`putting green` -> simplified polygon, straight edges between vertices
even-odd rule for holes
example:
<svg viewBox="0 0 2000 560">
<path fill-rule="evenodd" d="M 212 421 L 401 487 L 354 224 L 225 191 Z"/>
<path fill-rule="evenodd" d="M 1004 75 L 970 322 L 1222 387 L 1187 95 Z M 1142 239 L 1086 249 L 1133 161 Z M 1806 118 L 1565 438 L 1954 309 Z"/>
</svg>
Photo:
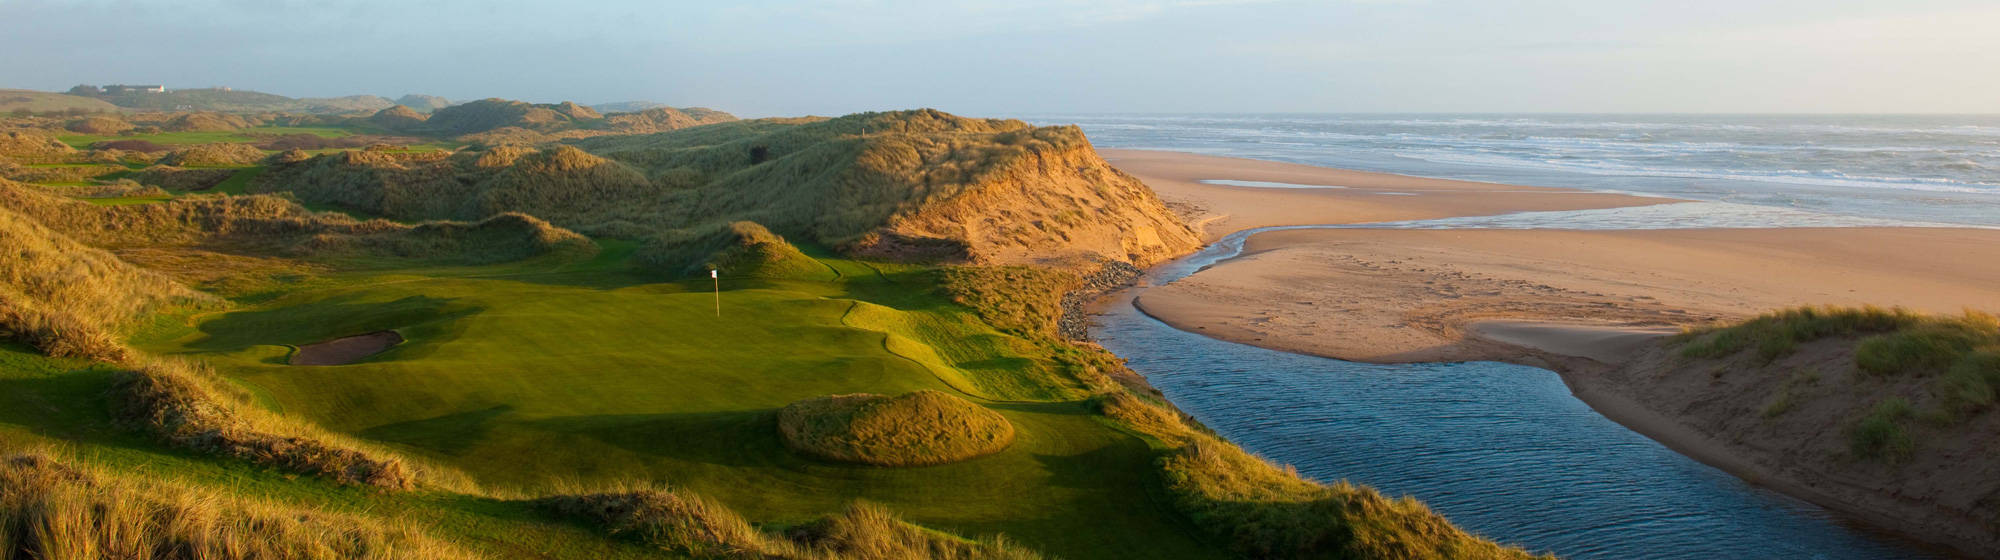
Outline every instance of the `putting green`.
<svg viewBox="0 0 2000 560">
<path fill-rule="evenodd" d="M 756 522 L 787 525 L 833 512 L 857 498 L 887 505 L 914 522 L 971 536 L 999 534 L 1062 558 L 1216 556 L 1218 550 L 1191 537 L 1195 530 L 1163 501 L 1151 450 L 1140 440 L 1112 428 L 1086 410 L 1082 389 L 1039 353 L 1037 344 L 1000 333 L 938 295 L 926 270 L 822 258 L 840 277 L 829 281 L 725 281 L 720 318 L 706 277 L 686 284 L 644 282 L 612 257 L 587 266 L 553 270 L 525 268 L 444 269 L 346 275 L 145 337 L 140 344 L 151 352 L 196 354 L 256 393 L 267 406 L 341 432 L 391 445 L 463 470 L 490 487 L 536 491 L 573 483 L 664 482 L 713 496 Z M 897 469 L 838 464 L 805 458 L 786 450 L 776 431 L 776 410 L 801 398 L 848 393 L 898 394 L 924 389 L 950 392 L 999 411 L 1018 428 L 1017 441 L 1004 452 L 950 465 Z M 359 364 L 309 367 L 283 365 L 288 346 L 392 328 L 408 340 Z"/>
</svg>

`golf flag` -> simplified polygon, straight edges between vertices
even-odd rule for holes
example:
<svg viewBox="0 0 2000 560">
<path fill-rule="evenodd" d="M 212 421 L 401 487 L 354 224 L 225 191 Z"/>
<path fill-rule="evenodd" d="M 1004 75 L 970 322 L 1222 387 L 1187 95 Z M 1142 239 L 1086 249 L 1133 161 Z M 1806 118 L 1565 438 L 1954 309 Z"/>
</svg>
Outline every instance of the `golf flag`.
<svg viewBox="0 0 2000 560">
<path fill-rule="evenodd" d="M 717 270 L 712 269 L 711 272 L 711 278 L 714 279 L 719 279 L 719 271 Z"/>
<path fill-rule="evenodd" d="M 712 280 L 715 284 L 715 312 L 717 317 L 720 317 L 719 278 L 719 271 L 716 269 L 711 269 L 711 276 Z"/>
</svg>

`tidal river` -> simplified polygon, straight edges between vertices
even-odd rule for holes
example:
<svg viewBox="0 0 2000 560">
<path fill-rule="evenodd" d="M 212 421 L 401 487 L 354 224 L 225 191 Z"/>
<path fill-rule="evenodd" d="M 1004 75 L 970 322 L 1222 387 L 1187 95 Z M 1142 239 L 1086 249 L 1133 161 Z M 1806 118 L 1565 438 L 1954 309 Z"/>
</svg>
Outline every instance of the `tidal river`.
<svg viewBox="0 0 2000 560">
<path fill-rule="evenodd" d="M 1122 357 L 1183 409 L 1240 446 L 1320 480 L 1344 479 L 1372 486 L 1391 496 L 1413 495 L 1467 530 L 1507 543 L 1568 558 L 1790 558 L 1867 559 L 1932 557 L 1913 545 L 1852 527 L 1821 508 L 1749 484 L 1677 453 L 1598 414 L 1572 395 L 1556 373 L 1543 369 L 1492 362 L 1374 365 L 1294 354 L 1226 342 L 1172 328 L 1137 311 L 1128 298 L 1115 300 L 1096 319 L 1094 338 Z M 1146 283 L 1159 286 L 1240 252 L 1243 233 L 1152 272 Z"/>
</svg>

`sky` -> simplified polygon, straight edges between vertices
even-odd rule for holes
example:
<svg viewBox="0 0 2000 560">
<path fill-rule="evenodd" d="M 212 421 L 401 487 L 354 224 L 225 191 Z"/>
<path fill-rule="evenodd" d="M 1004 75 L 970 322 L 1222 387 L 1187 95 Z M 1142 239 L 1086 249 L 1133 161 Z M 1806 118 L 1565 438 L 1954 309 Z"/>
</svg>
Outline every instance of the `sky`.
<svg viewBox="0 0 2000 560">
<path fill-rule="evenodd" d="M 1012 1 L 896 0 L 580 1 L 0 0 L 0 87 L 63 91 L 75 84 L 162 83 L 170 87 L 227 86 L 299 97 L 425 93 L 461 100 L 487 97 L 591 103 L 639 100 L 718 108 L 745 116 L 820 115 L 924 106 L 981 117 L 1077 113 L 1298 112 L 1609 112 L 2000 113 L 2000 0 L 1693 0 L 1662 1 L 1414 0 L 1178 0 Z"/>
</svg>

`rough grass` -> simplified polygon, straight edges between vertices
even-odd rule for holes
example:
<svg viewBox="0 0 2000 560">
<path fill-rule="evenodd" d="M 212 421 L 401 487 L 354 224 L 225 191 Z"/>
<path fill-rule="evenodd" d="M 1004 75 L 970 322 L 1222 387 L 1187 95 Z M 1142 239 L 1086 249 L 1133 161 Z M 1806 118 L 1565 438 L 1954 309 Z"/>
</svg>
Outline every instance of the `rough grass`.
<svg viewBox="0 0 2000 560">
<path fill-rule="evenodd" d="M 1904 428 L 1914 413 L 1909 401 L 1900 397 L 1890 397 L 1878 401 L 1874 407 L 1850 429 L 1849 438 L 1851 452 L 1856 456 L 1866 459 L 1882 459 L 1893 463 L 1908 460 L 1916 445 Z"/>
<path fill-rule="evenodd" d="M 1689 331 L 1680 336 L 1682 356 L 1697 358 L 1721 358 L 1753 347 L 1766 362 L 1788 355 L 1802 343 L 1830 337 L 1855 337 L 1853 363 L 1862 372 L 1884 376 L 1915 376 L 1935 379 L 1932 390 L 1948 417 L 1958 417 L 1990 407 L 2000 384 L 2000 323 L 1994 315 L 1970 310 L 1957 315 L 1928 315 L 1902 309 L 1819 307 L 1804 307 L 1771 313 L 1738 324 Z"/>
<path fill-rule="evenodd" d="M 1924 316 L 1901 308 L 1887 309 L 1870 306 L 1856 308 L 1807 306 L 1772 312 L 1740 323 L 1687 330 L 1677 337 L 1683 356 L 1694 358 L 1715 358 L 1734 354 L 1745 349 L 1755 349 L 1759 357 L 1767 362 L 1788 355 L 1801 343 L 1826 337 L 1881 333 L 1905 328 L 1923 322 Z"/>
<path fill-rule="evenodd" d="M 850 505 L 844 512 L 801 525 L 781 535 L 761 532 L 725 506 L 705 497 L 667 489 L 646 489 L 604 493 L 552 496 L 536 501 L 544 509 L 564 516 L 587 519 L 604 525 L 610 533 L 635 538 L 671 553 L 696 558 L 753 558 L 799 560 L 1034 560 L 1042 556 L 999 539 L 975 541 L 909 524 L 881 506 L 858 503 Z"/>
<path fill-rule="evenodd" d="M 1082 287 L 1083 278 L 1066 270 L 1027 266 L 971 267 L 943 267 L 940 273 L 938 285 L 941 292 L 958 304 L 974 310 L 984 319 L 995 326 L 1007 331 L 1049 337 L 1058 336 L 1057 326 L 1064 312 L 1062 301 L 1063 295 Z"/>
<path fill-rule="evenodd" d="M 228 495 L 190 491 L 176 484 L 159 484 L 52 459 L 47 455 L 25 454 L 0 459 L 0 559 L 266 559 L 442 559 L 475 557 L 462 549 L 430 536 L 413 522 L 360 517 L 263 502 Z"/>
<path fill-rule="evenodd" d="M 1014 442 L 1015 429 L 1004 416 L 941 391 L 924 390 L 893 397 L 869 394 L 837 395 L 806 400 L 788 405 L 780 412 L 778 426 L 787 447 L 801 453 L 828 460 L 897 467 L 933 465 L 961 461 L 998 452 Z"/>
<path fill-rule="evenodd" d="M 1907 377 L 1927 380 L 1927 394 L 1887 395 L 1848 428 L 1850 447 L 1856 457 L 1901 462 L 1913 454 L 1916 442 L 1908 432 L 1916 403 L 1929 403 L 1925 417 L 1947 427 L 1991 408 L 2000 389 L 2000 320 L 1990 314 L 1969 310 L 1957 315 L 1929 315 L 1901 309 L 1820 307 L 1803 307 L 1770 313 L 1738 324 L 1689 331 L 1680 337 L 1682 355 L 1691 358 L 1720 358 L 1752 349 L 1766 363 L 1792 354 L 1801 344 L 1833 337 L 1852 340 L 1851 359 L 1857 371 L 1879 378 Z M 1796 379 L 1788 379 L 1762 411 L 1764 418 L 1778 417 L 1797 405 L 1793 392 Z"/>
</svg>

